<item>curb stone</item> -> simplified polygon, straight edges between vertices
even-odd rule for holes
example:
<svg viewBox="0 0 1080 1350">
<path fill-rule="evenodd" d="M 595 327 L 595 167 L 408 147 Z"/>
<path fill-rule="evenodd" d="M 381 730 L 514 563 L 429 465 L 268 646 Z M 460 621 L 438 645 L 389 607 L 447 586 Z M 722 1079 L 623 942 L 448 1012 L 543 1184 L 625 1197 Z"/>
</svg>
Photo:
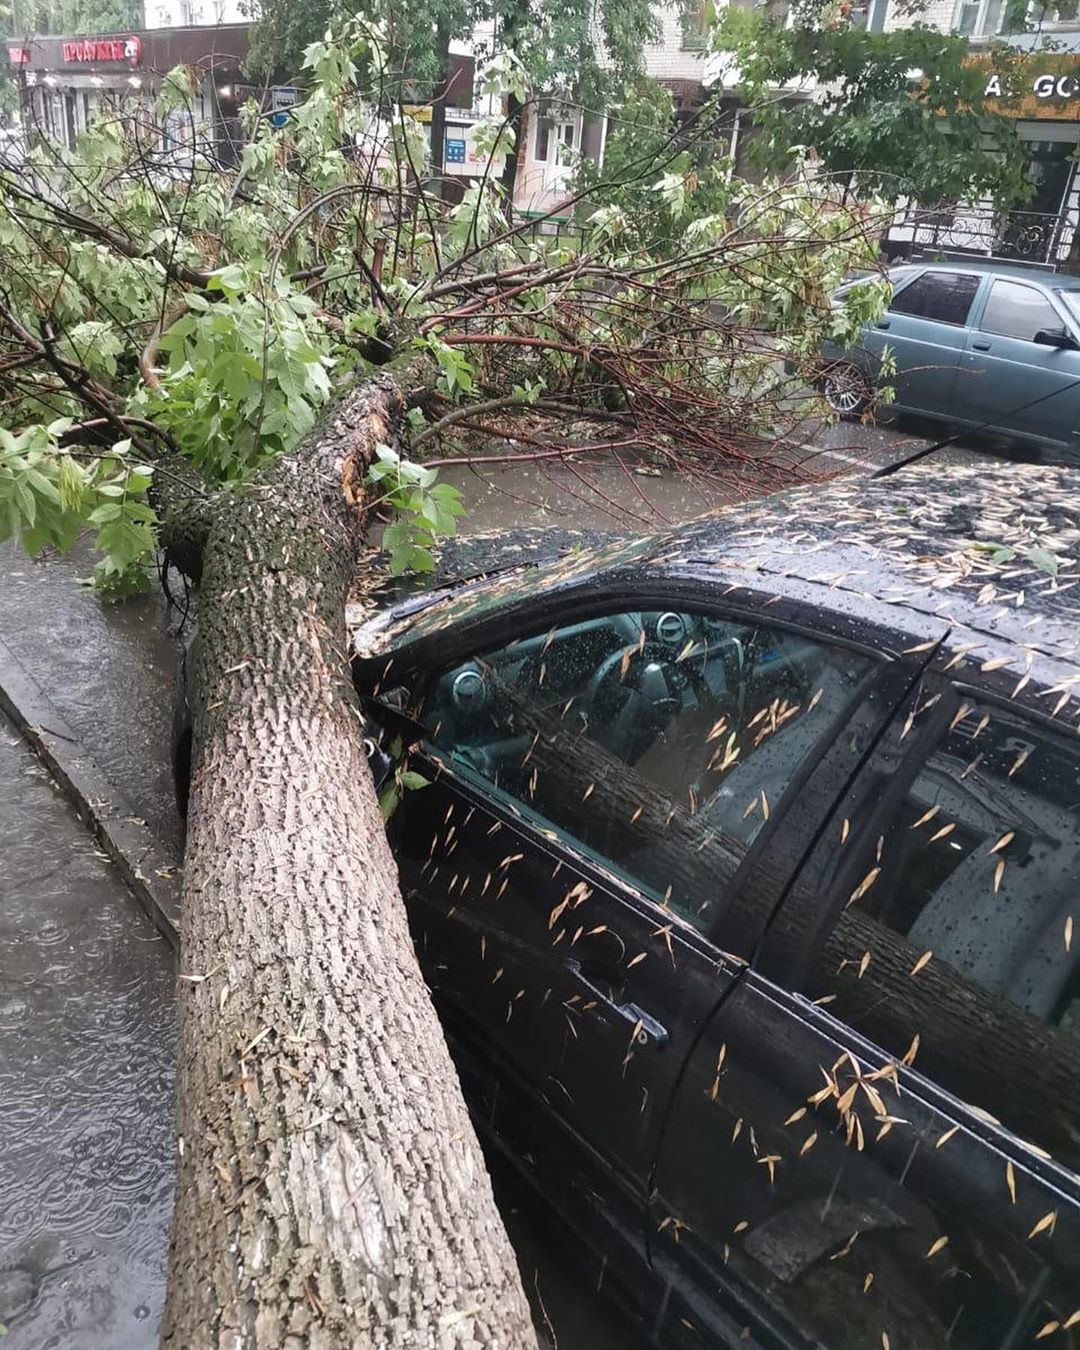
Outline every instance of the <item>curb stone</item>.
<svg viewBox="0 0 1080 1350">
<path fill-rule="evenodd" d="M 4 641 L 0 637 L 0 707 L 43 762 L 157 928 L 178 949 L 180 878 L 159 842 L 122 793 L 106 777 L 95 761 L 82 749 L 80 741 L 41 688 Z"/>
</svg>

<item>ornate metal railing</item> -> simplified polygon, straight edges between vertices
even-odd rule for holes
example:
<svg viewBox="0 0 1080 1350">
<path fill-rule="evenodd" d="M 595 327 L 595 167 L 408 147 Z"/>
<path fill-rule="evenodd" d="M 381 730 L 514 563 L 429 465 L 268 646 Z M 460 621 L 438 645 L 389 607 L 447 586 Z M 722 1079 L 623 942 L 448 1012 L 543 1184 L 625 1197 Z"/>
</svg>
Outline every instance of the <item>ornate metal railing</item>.
<svg viewBox="0 0 1080 1350">
<path fill-rule="evenodd" d="M 980 207 L 949 206 L 933 209 L 905 208 L 898 212 L 888 232 L 891 252 L 896 255 L 923 256 L 937 252 L 992 256 L 1034 263 L 1056 265 L 1068 256 L 1075 227 L 1065 214 L 1053 214 L 1024 211 L 996 212 Z"/>
</svg>

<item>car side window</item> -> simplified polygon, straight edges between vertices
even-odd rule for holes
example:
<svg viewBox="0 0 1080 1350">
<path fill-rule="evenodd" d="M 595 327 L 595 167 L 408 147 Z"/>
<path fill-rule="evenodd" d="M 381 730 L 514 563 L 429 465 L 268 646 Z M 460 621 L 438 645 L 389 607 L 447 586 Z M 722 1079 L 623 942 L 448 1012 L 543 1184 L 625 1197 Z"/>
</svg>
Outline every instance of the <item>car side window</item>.
<svg viewBox="0 0 1080 1350">
<path fill-rule="evenodd" d="M 799 768 L 812 757 L 871 665 L 870 658 L 783 629 L 686 612 L 632 611 L 569 622 L 461 663 L 435 680 L 421 715 L 434 746 L 448 753 L 458 770 L 486 781 L 544 832 L 575 846 L 664 906 L 707 931 L 730 879 Z"/>
<path fill-rule="evenodd" d="M 889 307 L 892 312 L 955 325 L 964 325 L 980 283 L 980 277 L 971 273 L 935 271 L 925 273 L 895 295 Z"/>
<path fill-rule="evenodd" d="M 1044 295 L 1033 287 L 1003 279 L 997 279 L 992 284 L 979 326 L 983 331 L 1032 342 L 1036 333 L 1042 330 L 1057 330 L 1063 327 L 1062 320 Z"/>
<path fill-rule="evenodd" d="M 811 992 L 837 1016 L 953 1093 L 1075 1168 L 1080 1160 L 1080 742 L 999 708 L 969 701 L 960 707 L 951 727 L 912 778 L 895 786 L 887 819 L 871 819 L 840 846 L 856 848 L 839 897 L 840 917 L 817 958 Z"/>
</svg>

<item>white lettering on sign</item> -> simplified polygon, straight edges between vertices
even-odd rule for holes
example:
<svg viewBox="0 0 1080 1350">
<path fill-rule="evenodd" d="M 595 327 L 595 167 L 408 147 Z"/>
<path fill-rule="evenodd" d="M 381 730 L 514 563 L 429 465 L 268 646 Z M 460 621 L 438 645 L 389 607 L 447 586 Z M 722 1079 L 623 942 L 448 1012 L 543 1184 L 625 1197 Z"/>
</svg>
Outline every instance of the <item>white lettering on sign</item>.
<svg viewBox="0 0 1080 1350">
<path fill-rule="evenodd" d="M 1055 97 L 1067 100 L 1080 96 L 1080 78 L 1073 75 L 1058 76 L 1051 74 L 1043 74 L 1036 77 L 1032 84 L 1032 91 L 1037 98 L 1044 99 Z M 1000 98 L 1005 96 L 999 74 L 989 76 L 984 92 L 984 98 Z"/>
<path fill-rule="evenodd" d="M 62 43 L 62 59 L 65 64 L 91 64 L 117 62 L 125 62 L 133 66 L 138 65 L 142 52 L 141 38 L 134 34 L 126 38 L 106 39 L 84 39 Z"/>
</svg>

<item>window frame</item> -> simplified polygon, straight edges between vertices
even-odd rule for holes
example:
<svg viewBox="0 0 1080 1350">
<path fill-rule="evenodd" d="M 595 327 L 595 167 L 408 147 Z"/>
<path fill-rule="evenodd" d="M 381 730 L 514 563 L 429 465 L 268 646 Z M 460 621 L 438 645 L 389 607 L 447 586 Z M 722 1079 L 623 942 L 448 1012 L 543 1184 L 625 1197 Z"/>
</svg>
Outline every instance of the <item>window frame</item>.
<svg viewBox="0 0 1080 1350">
<path fill-rule="evenodd" d="M 952 27 L 954 32 L 970 39 L 981 39 L 995 36 L 1001 33 L 1005 19 L 1006 5 L 1000 0 L 958 0 L 954 11 Z M 971 7 L 973 3 L 977 4 L 976 22 L 970 32 L 964 33 L 961 27 L 961 17 L 965 9 Z M 995 2 L 998 6 L 997 23 L 991 31 L 986 28 L 987 18 Z"/>
<path fill-rule="evenodd" d="M 1057 318 L 1059 324 L 1066 332 L 1075 337 L 1073 324 L 1063 316 L 1062 307 L 1056 304 L 1051 293 L 1033 282 L 1002 274 L 992 274 L 981 304 L 978 320 L 972 327 L 978 331 L 1009 340 L 1024 342 L 1034 347 L 1033 338 L 1025 338 L 985 326 L 987 310 L 992 298 L 994 286 L 1002 283 L 1035 292 Z"/>
<path fill-rule="evenodd" d="M 632 884 L 576 841 L 542 832 L 525 813 L 528 808 L 478 774 L 460 773 L 448 753 L 431 744 L 415 710 L 411 719 L 414 734 L 420 732 L 422 753 L 460 788 L 506 822 L 527 831 L 534 843 L 552 851 L 652 917 L 663 915 L 663 922 L 676 920 L 684 933 L 693 933 L 715 950 L 732 950 L 730 926 L 752 928 L 739 922 L 739 913 L 773 913 L 813 841 L 813 830 L 805 825 L 778 848 L 782 822 L 789 821 L 792 806 L 812 778 L 835 760 L 839 734 L 869 710 L 874 722 L 868 753 L 890 721 L 903 697 L 896 680 L 906 688 L 912 678 L 909 660 L 900 655 L 896 632 L 803 602 L 772 603 L 784 597 L 740 586 L 740 596 L 717 597 L 722 586 L 684 582 L 643 586 L 639 580 L 635 586 L 613 586 L 603 596 L 586 587 L 545 597 L 548 605 L 527 601 L 473 623 L 463 622 L 454 630 L 462 636 L 419 667 L 412 691 L 412 706 L 425 701 L 440 678 L 458 662 L 509 644 L 516 638 L 539 635 L 552 627 L 619 612 L 668 608 L 680 612 L 702 612 L 730 622 L 762 623 L 826 645 L 844 647 L 872 662 L 847 705 L 820 734 L 818 755 L 807 756 L 770 810 L 770 821 L 758 832 L 728 885 L 728 900 L 715 912 L 707 929 L 699 928 L 673 910 L 662 910 L 640 885 Z M 827 818 L 842 793 L 838 786 L 818 812 Z M 872 709 L 874 690 L 885 697 L 885 707 Z M 760 867 L 762 859 L 774 853 L 780 854 L 771 866 Z M 920 667 L 930 657 L 923 652 Z"/>
<path fill-rule="evenodd" d="M 972 316 L 980 300 L 980 291 L 983 287 L 984 278 L 978 273 L 972 272 L 960 267 L 940 269 L 926 269 L 919 272 L 914 276 L 904 280 L 902 285 L 895 288 L 886 312 L 900 317 L 919 321 L 939 324 L 954 329 L 967 329 L 973 326 Z M 895 301 L 924 279 L 946 276 L 973 276 L 977 283 L 970 299 L 965 321 L 960 322 L 913 313 L 905 310 L 893 308 Z"/>
</svg>

